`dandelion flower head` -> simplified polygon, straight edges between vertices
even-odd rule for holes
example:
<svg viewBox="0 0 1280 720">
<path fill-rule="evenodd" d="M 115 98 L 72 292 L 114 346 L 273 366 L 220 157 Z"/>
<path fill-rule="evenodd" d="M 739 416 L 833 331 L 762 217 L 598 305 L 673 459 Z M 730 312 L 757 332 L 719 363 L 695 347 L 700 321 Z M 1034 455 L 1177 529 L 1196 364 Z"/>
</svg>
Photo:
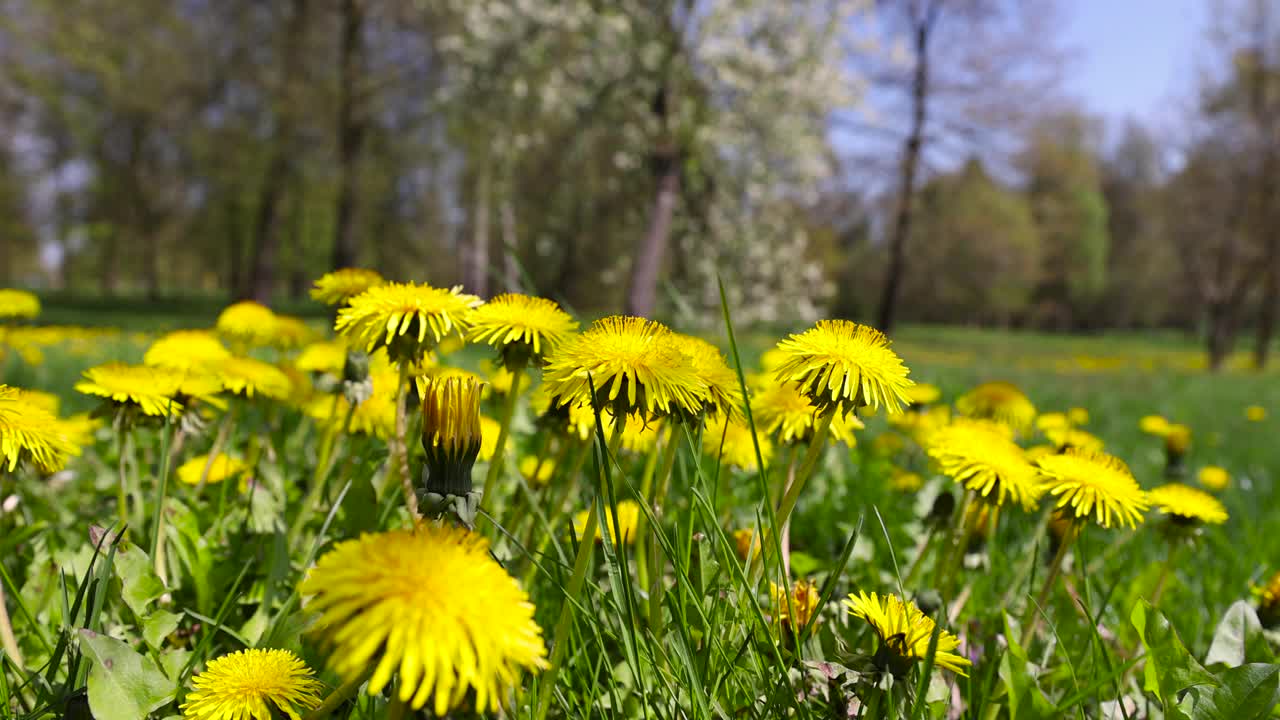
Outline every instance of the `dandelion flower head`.
<svg viewBox="0 0 1280 720">
<path fill-rule="evenodd" d="M 1125 525 L 1132 528 L 1143 521 L 1143 513 L 1150 507 L 1146 494 L 1138 484 L 1126 464 L 1118 458 L 1104 453 L 1073 450 L 1064 453 L 1042 457 L 1036 461 L 1045 492 L 1057 499 L 1057 508 L 1079 521 L 1086 520 L 1091 516 L 1101 527 L 1110 528 L 1114 524 Z"/>
<path fill-rule="evenodd" d="M 843 601 L 848 613 L 867 622 L 879 638 L 881 653 L 886 654 L 889 667 L 899 675 L 912 664 L 925 658 L 935 629 L 935 622 L 927 616 L 911 601 L 904 601 L 896 595 L 888 594 L 881 598 L 877 593 L 860 592 Z M 955 652 L 959 644 L 958 639 L 947 630 L 940 630 L 934 656 L 935 665 L 965 676 L 965 669 L 972 662 Z"/>
<path fill-rule="evenodd" d="M 900 358 L 891 348 L 889 339 L 877 329 L 844 320 L 822 320 L 810 329 L 781 341 L 777 347 L 787 357 L 774 372 L 780 383 L 797 382 L 802 393 L 823 410 L 833 406 L 843 411 L 863 406 L 884 407 L 891 413 L 897 413 L 909 400 L 905 391 L 914 384 L 908 377 L 909 371 Z"/>
<path fill-rule="evenodd" d="M 426 284 L 389 282 L 371 288 L 350 300 L 348 305 L 339 310 L 335 330 L 370 352 L 379 347 L 387 347 L 390 359 L 396 362 L 416 360 L 453 332 L 460 335 L 468 331 L 472 310 L 482 303 L 478 297 L 463 293 L 459 285 L 449 289 L 437 288 Z"/>
<path fill-rule="evenodd" d="M 216 322 L 216 330 L 226 337 L 239 343 L 265 346 L 272 342 L 276 327 L 276 315 L 268 307 L 253 301 L 242 301 L 230 305 L 221 312 Z"/>
<path fill-rule="evenodd" d="M 344 305 L 351 299 L 363 293 L 372 287 L 383 284 L 385 281 L 381 275 L 374 270 L 359 268 L 344 268 L 327 273 L 315 281 L 310 293 L 311 298 L 327 305 L 334 306 Z"/>
<path fill-rule="evenodd" d="M 187 720 L 271 720 L 281 714 L 293 720 L 300 720 L 306 712 L 319 706 L 323 685 L 315 679 L 313 671 L 289 650 L 253 648 L 231 653 L 212 660 L 203 671 L 192 679 L 193 690 L 182 705 L 183 717 Z"/>
<path fill-rule="evenodd" d="M 79 449 L 58 419 L 44 408 L 24 400 L 18 389 L 11 386 L 0 384 L 0 467 L 12 473 L 20 459 L 29 459 L 43 472 L 54 472 L 64 467 L 69 457 L 79 454 Z"/>
<path fill-rule="evenodd" d="M 1036 409 L 1028 397 L 1016 386 L 1007 382 L 996 381 L 980 384 L 957 399 L 955 405 L 960 414 L 973 418 L 993 420 L 1008 425 L 1019 433 L 1026 431 L 1032 426 L 1037 415 Z"/>
<path fill-rule="evenodd" d="M 1223 524 L 1228 518 L 1227 510 L 1219 500 L 1206 492 L 1180 483 L 1171 483 L 1152 489 L 1148 494 L 1149 503 L 1163 514 L 1172 516 L 1175 520 L 1184 524 L 1204 523 L 1209 524 Z"/>
<path fill-rule="evenodd" d="M 527 363 L 538 365 L 570 338 L 579 325 L 552 300 L 520 294 L 509 293 L 498 296 L 476 309 L 470 318 L 469 341 L 489 344 L 497 350 L 508 368 L 520 367 Z"/>
</svg>

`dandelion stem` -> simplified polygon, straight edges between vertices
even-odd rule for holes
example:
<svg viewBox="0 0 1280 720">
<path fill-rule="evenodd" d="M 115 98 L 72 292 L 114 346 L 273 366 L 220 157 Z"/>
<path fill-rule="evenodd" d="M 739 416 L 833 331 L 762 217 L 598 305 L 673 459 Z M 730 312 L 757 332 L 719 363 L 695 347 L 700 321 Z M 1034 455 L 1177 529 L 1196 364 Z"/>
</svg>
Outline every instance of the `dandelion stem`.
<svg viewBox="0 0 1280 720">
<path fill-rule="evenodd" d="M 159 490 L 157 501 L 156 514 L 150 548 L 156 573 L 162 584 L 167 586 L 167 570 L 165 558 L 165 548 L 163 535 L 165 520 L 165 512 L 164 507 L 167 499 L 168 479 L 172 446 L 171 440 L 173 436 L 172 425 L 172 414 L 166 414 L 161 456 L 161 465 L 158 478 Z"/>
<path fill-rule="evenodd" d="M 662 599 L 660 591 L 665 568 L 662 561 L 660 544 L 655 538 L 651 543 L 649 559 L 653 566 L 649 568 L 651 575 L 647 586 L 649 594 L 649 619 L 651 630 L 661 639 L 663 626 L 661 620 Z M 661 500 L 665 495 L 674 465 L 678 444 L 676 428 L 672 427 L 668 432 L 668 442 L 663 452 L 662 464 L 657 476 L 657 488 L 652 498 L 646 498 L 654 514 L 655 522 L 660 520 L 662 511 Z M 641 528 L 649 529 L 642 512 L 637 523 L 635 547 L 642 553 L 645 546 L 641 543 L 642 534 Z"/>
<path fill-rule="evenodd" d="M 395 438 L 391 445 L 390 469 L 398 475 L 407 509 L 414 521 L 420 517 L 412 479 L 409 474 L 408 453 L 406 438 L 407 395 L 408 391 L 409 365 L 407 361 L 400 361 L 399 366 L 399 375 L 397 395 L 395 431 Z"/>
<path fill-rule="evenodd" d="M 1174 561 L 1180 549 L 1177 539 L 1171 539 L 1169 545 L 1164 563 L 1150 602 L 1154 606 L 1158 607 L 1161 598 L 1174 565 Z"/>
<path fill-rule="evenodd" d="M 1061 572 L 1064 560 L 1067 552 L 1075 540 L 1078 533 L 1073 529 L 1064 535 L 1051 562 L 1050 569 L 1040 592 L 1035 601 L 1026 608 L 1022 622 L 1023 630 L 1020 644 L 1026 650 L 1039 625 L 1039 615 L 1037 610 L 1044 607 L 1051 593 L 1053 586 Z"/>
<path fill-rule="evenodd" d="M 822 414 L 817 423 L 805 456 L 795 478 L 787 489 L 780 503 L 777 515 L 777 527 L 782 528 L 786 527 L 800 495 L 825 447 L 831 424 L 836 412 L 834 407 Z"/>
<path fill-rule="evenodd" d="M 596 532 L 598 528 L 598 513 L 594 511 L 594 501 L 592 511 L 587 513 L 587 522 L 580 537 L 572 574 L 566 589 L 566 596 L 555 628 L 550 665 L 541 682 L 536 720 L 545 720 L 548 713 L 558 674 L 568 648 L 568 642 L 573 616 L 573 610 L 581 593 L 594 548 Z M 600 459 L 602 463 L 611 462 L 622 437 L 625 421 L 617 418 L 609 441 L 607 456 Z"/>
<path fill-rule="evenodd" d="M 973 491 L 965 490 L 961 503 L 956 513 L 954 522 L 950 524 L 945 542 L 938 549 L 940 563 L 935 572 L 940 573 L 937 577 L 937 588 L 944 596 L 948 594 L 948 587 L 958 566 L 963 564 L 966 539 L 964 529 L 967 511 L 973 500 Z"/>
<path fill-rule="evenodd" d="M 7 609 L 7 599 L 3 583 L 0 583 L 0 645 L 16 666 L 23 667 L 24 662 L 15 637 Z"/>
<path fill-rule="evenodd" d="M 483 488 L 482 499 L 492 505 L 492 494 L 496 488 L 497 481 L 502 472 L 505 459 L 505 450 L 515 410 L 518 400 L 521 381 L 524 374 L 525 363 L 521 363 L 509 369 L 512 374 L 512 382 L 503 407 L 503 414 L 500 420 L 500 428 L 493 457 L 490 463 Z"/>
<path fill-rule="evenodd" d="M 304 720 L 319 720 L 326 717 L 338 708 L 357 692 L 359 688 L 372 674 L 377 664 L 370 663 L 369 667 L 362 673 L 353 679 L 345 681 L 342 685 L 332 691 L 324 698 L 319 706 L 304 716 Z"/>
<path fill-rule="evenodd" d="M 117 442 L 118 462 L 118 479 L 117 498 L 119 519 L 123 528 L 127 528 L 129 523 L 127 477 L 127 465 L 126 461 L 128 440 L 128 432 L 124 426 L 124 419 L 118 416 L 116 438 Z"/>
</svg>

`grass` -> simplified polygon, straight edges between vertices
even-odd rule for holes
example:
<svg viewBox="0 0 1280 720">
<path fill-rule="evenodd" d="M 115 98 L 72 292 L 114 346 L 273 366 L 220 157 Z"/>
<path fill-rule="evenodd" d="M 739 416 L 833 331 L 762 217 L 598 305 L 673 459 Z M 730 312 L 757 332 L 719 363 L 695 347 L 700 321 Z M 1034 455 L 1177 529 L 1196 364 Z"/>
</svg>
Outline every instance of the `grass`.
<svg viewBox="0 0 1280 720">
<path fill-rule="evenodd" d="M 822 598 L 804 629 L 778 626 L 769 583 L 785 588 L 778 533 L 769 531 L 750 562 L 738 556 L 732 530 L 774 527 L 773 504 L 788 460 L 805 451 L 780 449 L 769 467 L 757 473 L 724 467 L 702 450 L 719 442 L 696 427 L 671 427 L 650 451 L 619 451 L 600 425 L 589 444 L 546 434 L 524 401 L 517 408 L 507 469 L 477 522 L 501 563 L 529 592 L 556 668 L 523 678 L 511 695 L 508 716 L 522 718 L 945 717 L 956 711 L 973 718 L 1142 716 L 1150 708 L 1196 717 L 1213 703 L 1228 718 L 1268 712 L 1276 700 L 1277 675 L 1248 674 L 1236 665 L 1273 662 L 1275 653 L 1261 633 L 1241 631 L 1240 652 L 1223 660 L 1218 628 L 1231 609 L 1248 628 L 1250 584 L 1264 582 L 1280 562 L 1280 542 L 1272 507 L 1280 450 L 1274 442 L 1276 418 L 1250 423 L 1244 408 L 1256 404 L 1280 413 L 1276 375 L 1234 371 L 1211 376 L 1198 369 L 1198 346 L 1176 336 L 1066 337 L 912 326 L 897 334 L 895 346 L 918 380 L 937 384 L 947 402 L 980 382 L 1005 379 L 1023 388 L 1041 411 L 1089 410 L 1088 428 L 1150 488 L 1166 481 L 1162 442 L 1138 430 L 1139 417 L 1157 413 L 1193 428 L 1187 482 L 1203 464 L 1225 466 L 1234 480 L 1221 497 L 1231 518 L 1179 552 L 1155 609 L 1143 604 L 1156 595 L 1170 547 L 1155 513 L 1135 532 L 1089 527 L 1065 556 L 1063 582 L 1023 613 L 1044 582 L 1050 556 L 1042 514 L 1003 510 L 996 534 L 950 569 L 942 551 L 917 559 L 921 547 L 942 547 L 950 520 L 931 530 L 928 516 L 943 493 L 962 503 L 953 481 L 936 475 L 910 440 L 897 452 L 883 439 L 896 433 L 881 416 L 867 417 L 856 448 L 828 447 L 800 498 L 790 529 L 791 576 L 813 578 Z M 336 437 L 332 472 L 315 472 L 324 427 L 297 411 L 270 403 L 232 400 L 239 407 L 225 447 L 257 458 L 254 488 L 185 486 L 164 477 L 172 429 L 138 429 L 124 459 L 132 545 L 88 527 L 111 524 L 120 457 L 106 427 L 67 472 L 46 479 L 27 468 L 0 478 L 0 496 L 16 495 L 20 503 L 0 516 L 0 565 L 24 664 L 0 669 L 0 710 L 25 718 L 59 716 L 86 698 L 98 717 L 113 719 L 144 705 L 155 718 L 176 714 L 194 673 L 213 657 L 247 646 L 268 645 L 297 651 L 332 689 L 343 682 L 330 672 L 294 588 L 304 569 L 340 539 L 408 523 L 395 483 L 386 480 L 384 440 L 354 433 Z M 839 600 L 854 591 L 906 594 L 961 641 L 974 665 L 966 678 L 936 667 L 937 635 L 927 638 L 921 660 L 895 676 L 872 630 L 846 613 Z M 127 333 L 45 348 L 39 365 L 10 356 L 0 366 L 5 383 L 57 392 L 67 415 L 95 404 L 71 389 L 81 369 L 110 358 L 138 362 L 147 340 Z M 589 507 L 618 526 L 617 502 L 636 497 L 662 456 L 665 443 L 675 443 L 669 492 L 641 506 L 651 544 L 617 533 L 578 543 L 569 520 Z M 209 324 L 217 306 L 198 303 L 157 318 L 144 306 L 119 306 L 101 314 L 52 302 L 48 319 L 137 330 Z M 750 332 L 739 348 L 719 329 L 709 334 L 751 373 L 776 337 Z M 335 717 L 382 717 L 395 710 L 384 696 L 359 695 L 336 706 Z M 556 468 L 546 487 L 529 483 L 514 469 L 527 454 L 540 454 Z M 218 424 L 185 435 L 172 466 L 210 449 Z M 894 491 L 886 480 L 895 466 L 916 470 L 926 479 L 919 493 Z M 476 369 L 483 354 L 469 348 L 444 361 Z M 1024 645 L 1019 621 L 1039 615 L 1041 630 Z M 81 629 L 102 633 L 119 645 L 88 643 Z M 158 563 L 148 550 L 154 536 L 168 553 Z M 494 396 L 483 411 L 497 416 L 502 398 Z M 122 686 L 126 703 L 107 691 Z"/>
</svg>

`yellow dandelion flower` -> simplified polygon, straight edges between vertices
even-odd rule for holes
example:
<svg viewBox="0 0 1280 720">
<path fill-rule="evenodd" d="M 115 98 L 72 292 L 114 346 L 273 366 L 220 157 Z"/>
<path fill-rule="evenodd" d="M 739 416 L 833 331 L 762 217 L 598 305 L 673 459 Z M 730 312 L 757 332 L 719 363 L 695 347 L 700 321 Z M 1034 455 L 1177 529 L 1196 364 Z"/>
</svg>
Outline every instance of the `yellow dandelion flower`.
<svg viewBox="0 0 1280 720">
<path fill-rule="evenodd" d="M 704 406 L 709 415 L 727 415 L 734 419 L 742 419 L 742 393 L 737 374 L 729 365 L 719 349 L 703 339 L 686 335 L 676 334 L 676 340 L 681 350 L 691 360 L 694 370 L 707 387 L 707 398 Z"/>
<path fill-rule="evenodd" d="M 1142 514 L 1149 506 L 1148 499 L 1124 462 L 1105 453 L 1070 450 L 1065 453 L 1040 458 L 1036 464 L 1042 477 L 1044 491 L 1058 499 L 1057 506 L 1064 513 L 1069 508 L 1077 522 L 1092 516 L 1100 526 L 1109 528 L 1115 523 L 1133 528 L 1144 520 Z"/>
<path fill-rule="evenodd" d="M 329 341 L 310 343 L 303 348 L 294 361 L 294 366 L 299 370 L 304 372 L 328 374 L 336 377 L 341 376 L 346 361 L 347 349 L 342 343 Z"/>
<path fill-rule="evenodd" d="M 449 377 L 429 381 L 422 402 L 422 427 L 421 444 L 425 451 L 427 491 L 444 496 L 453 495 L 462 496 L 472 491 L 472 470 L 479 453 L 482 442 L 479 407 L 482 384 L 474 379 Z"/>
<path fill-rule="evenodd" d="M 1170 425 L 1169 421 L 1162 416 L 1158 415 L 1148 415 L 1142 417 L 1139 421 L 1139 427 L 1142 432 L 1160 437 L 1164 437 L 1168 432 Z"/>
<path fill-rule="evenodd" d="M 391 360 L 395 362 L 416 360 L 451 333 L 464 334 L 469 327 L 471 312 L 482 303 L 478 297 L 462 293 L 460 286 L 445 290 L 424 284 L 388 282 L 374 287 L 351 299 L 348 305 L 339 310 L 335 329 L 370 352 L 379 347 L 386 347 Z"/>
<path fill-rule="evenodd" d="M 225 390 L 250 398 L 261 397 L 282 401 L 290 396 L 293 386 L 288 376 L 276 366 L 253 358 L 241 357 L 230 357 L 225 359 L 216 366 L 216 372 Z"/>
<path fill-rule="evenodd" d="M 81 448 L 94 444 L 94 434 L 103 424 L 101 420 L 93 417 L 86 413 L 80 413 L 64 418 L 58 418 L 57 423 L 62 436 L 76 448 Z"/>
<path fill-rule="evenodd" d="M 357 406 L 350 414 L 349 431 L 356 434 L 372 436 L 384 440 L 393 436 L 395 431 L 396 403 L 398 376 L 396 372 L 385 369 L 371 374 L 373 390 L 371 395 Z M 306 413 L 329 430 L 341 429 L 347 417 L 350 406 L 345 397 L 337 396 L 336 400 L 332 397 L 317 398 L 306 406 Z"/>
<path fill-rule="evenodd" d="M 1180 456 L 1186 453 L 1190 446 L 1192 439 L 1192 432 L 1190 428 L 1183 424 L 1171 424 L 1164 435 L 1166 450 L 1173 455 Z"/>
<path fill-rule="evenodd" d="M 299 586 L 300 594 L 311 597 L 308 609 L 319 614 L 316 631 L 329 653 L 329 664 L 344 680 L 355 680 L 373 666 L 367 689 L 375 697 L 398 675 L 398 698 L 419 710 L 433 697 L 433 712 L 442 716 L 474 690 L 474 708 L 479 714 L 500 708 L 522 669 L 537 670 L 547 667 L 542 631 L 534 619 L 534 606 L 518 582 L 490 557 L 488 541 L 482 536 L 461 528 L 424 523 L 416 528 L 361 535 L 358 539 L 340 542 L 318 561 Z"/>
<path fill-rule="evenodd" d="M 732 531 L 732 539 L 734 543 L 735 552 L 741 561 L 746 562 L 749 552 L 755 559 L 760 556 L 762 548 L 761 540 L 753 528 L 740 528 Z"/>
<path fill-rule="evenodd" d="M 661 323 L 637 317 L 610 316 L 597 321 L 585 332 L 564 345 L 550 360 L 544 371 L 543 381 L 555 405 L 592 404 L 591 387 L 593 382 L 600 406 L 617 415 L 639 414 L 649 417 L 676 414 L 696 416 L 708 398 L 708 389 L 688 357 L 681 350 L 674 333 Z"/>
<path fill-rule="evenodd" d="M 21 318 L 32 319 L 37 317 L 41 311 L 40 301 L 36 295 L 26 291 L 15 289 L 0 288 L 0 319 L 16 319 Z"/>
<path fill-rule="evenodd" d="M 1063 450 L 1071 448 L 1090 451 L 1103 451 L 1104 443 L 1101 439 L 1086 431 L 1067 427 L 1065 428 L 1056 428 L 1045 431 L 1045 435 L 1058 450 Z"/>
<path fill-rule="evenodd" d="M 950 426 L 937 431 L 930 436 L 927 451 L 945 474 L 975 493 L 988 502 L 1001 506 L 1007 500 L 1012 500 L 1028 511 L 1035 508 L 1041 493 L 1035 468 L 1026 458 L 1024 452 L 1010 437 L 1011 431 L 1006 425 L 990 421 L 970 420 L 958 420 Z"/>
<path fill-rule="evenodd" d="M 788 357 L 775 371 L 775 377 L 782 383 L 797 383 L 805 396 L 810 398 L 822 411 L 833 405 L 842 411 L 863 406 L 884 407 L 891 413 L 899 412 L 903 404 L 909 403 L 906 390 L 914 384 L 908 377 L 909 371 L 900 358 L 890 347 L 890 342 L 884 334 L 874 328 L 843 320 L 824 320 L 800 334 L 793 334 L 776 346 Z"/>
<path fill-rule="evenodd" d="M 18 398 L 24 402 L 44 410 L 55 417 L 60 413 L 61 400 L 58 396 L 44 391 L 22 388 L 17 388 Z"/>
<path fill-rule="evenodd" d="M 1262 422 L 1266 420 L 1268 415 L 1266 408 L 1258 405 L 1250 405 L 1245 410 L 1245 416 L 1248 421 L 1253 422 Z"/>
<path fill-rule="evenodd" d="M 1047 444 L 1040 444 L 1026 448 L 1024 452 L 1025 456 L 1029 462 L 1035 463 L 1039 459 L 1046 456 L 1056 454 L 1060 451 L 1057 447 Z"/>
<path fill-rule="evenodd" d="M 182 370 L 200 369 L 208 365 L 218 363 L 232 355 L 223 344 L 213 333 L 206 330 L 179 330 L 167 334 L 154 341 L 145 353 L 143 360 L 144 365 L 176 368 Z"/>
<path fill-rule="evenodd" d="M 1050 412 L 1038 415 L 1035 422 L 1036 427 L 1043 432 L 1047 432 L 1053 430 L 1065 430 L 1070 428 L 1072 424 L 1067 415 L 1061 412 Z"/>
<path fill-rule="evenodd" d="M 561 345 L 570 339 L 578 324 L 552 300 L 520 294 L 509 293 L 498 296 L 476 309 L 472 315 L 468 338 L 471 342 L 484 343 L 496 348 L 506 368 L 523 367 L 527 362 L 539 365 Z"/>
<path fill-rule="evenodd" d="M 1253 595 L 1258 599 L 1258 613 L 1261 623 L 1266 627 L 1272 627 L 1280 621 L 1280 572 L 1275 572 L 1263 587 L 1252 587 Z"/>
<path fill-rule="evenodd" d="M 957 399 L 955 405 L 960 414 L 973 418 L 994 420 L 1008 425 L 1019 433 L 1029 429 L 1033 424 L 1037 414 L 1034 406 L 1028 397 L 1016 386 L 1009 382 L 987 382 L 977 386 Z"/>
<path fill-rule="evenodd" d="M 745 422 L 722 417 L 718 425 L 708 428 L 704 433 L 703 450 L 709 457 L 717 458 L 725 464 L 749 472 L 755 472 L 758 468 L 756 449 L 751 430 Z M 755 439 L 759 446 L 760 455 L 767 465 L 771 460 L 773 453 L 773 445 L 766 433 L 759 433 Z"/>
<path fill-rule="evenodd" d="M 903 674 L 913 663 L 925 659 L 935 630 L 935 622 L 927 616 L 911 601 L 905 602 L 896 595 L 888 594 L 882 598 L 876 593 L 860 592 L 856 595 L 851 594 L 843 603 L 849 614 L 867 622 L 878 637 L 880 645 L 876 657 L 895 674 Z M 950 670 L 966 677 L 965 668 L 971 665 L 971 661 L 955 652 L 959 645 L 958 639 L 947 630 L 939 630 L 933 663 L 938 667 Z"/>
<path fill-rule="evenodd" d="M 383 284 L 385 281 L 381 275 L 373 270 L 358 268 L 343 268 L 326 274 L 316 280 L 310 292 L 311 298 L 327 305 L 334 306 L 346 304 L 349 300 L 376 286 Z"/>
<path fill-rule="evenodd" d="M 1151 505 L 1163 514 L 1170 515 L 1174 520 L 1184 524 L 1200 523 L 1221 524 L 1227 520 L 1228 516 L 1225 508 L 1221 502 L 1207 493 L 1180 483 L 1172 483 L 1155 488 L 1148 492 L 1148 499 Z"/>
<path fill-rule="evenodd" d="M 504 395 L 511 391 L 515 377 L 514 373 L 501 364 L 494 366 L 486 362 L 481 366 L 484 371 L 484 375 L 487 379 L 487 386 L 494 392 Z M 522 377 L 521 384 L 522 388 L 527 387 L 524 378 Z"/>
<path fill-rule="evenodd" d="M 218 332 L 236 342 L 254 345 L 267 345 L 272 341 L 276 326 L 276 315 L 267 307 L 254 301 L 240 301 L 229 306 L 220 313 L 215 326 Z"/>
<path fill-rule="evenodd" d="M 219 407 L 222 403 L 214 396 L 222 389 L 217 380 L 206 374 L 185 372 L 171 368 L 109 363 L 84 370 L 83 379 L 74 388 L 84 394 L 105 398 L 118 408 L 135 409 L 148 416 L 163 417 L 168 414 L 176 416 L 184 412 L 189 402 L 200 401 Z"/>
<path fill-rule="evenodd" d="M 487 416 L 481 415 L 479 420 L 482 439 L 478 456 L 478 460 L 484 462 L 490 461 L 496 452 L 497 438 L 501 429 L 501 424 L 496 420 Z"/>
<path fill-rule="evenodd" d="M 217 484 L 229 479 L 238 477 L 250 469 L 243 461 L 220 452 L 209 464 L 209 455 L 199 455 L 188 460 L 177 468 L 177 474 L 180 481 L 190 485 L 198 485 L 208 463 L 209 468 L 205 484 Z"/>
<path fill-rule="evenodd" d="M 941 391 L 937 386 L 929 383 L 917 383 L 905 389 L 904 394 L 909 405 L 915 407 L 929 405 L 937 402 L 941 396 Z"/>
<path fill-rule="evenodd" d="M 1089 424 L 1090 420 L 1090 415 L 1087 409 L 1082 407 L 1072 407 L 1067 411 L 1067 416 L 1072 425 L 1077 426 L 1081 426 Z"/>
<path fill-rule="evenodd" d="M 1220 491 L 1224 490 L 1229 486 L 1231 478 L 1229 472 L 1222 467 L 1209 465 L 1202 467 L 1199 471 L 1197 477 L 1200 484 L 1206 488 L 1213 491 Z"/>
<path fill-rule="evenodd" d="M 193 690 L 181 707 L 185 720 L 271 720 L 280 713 L 294 720 L 300 720 L 306 712 L 319 706 L 323 685 L 315 679 L 313 671 L 300 659 L 287 649 L 247 649 L 221 656 L 208 663 L 205 670 L 192 679 Z"/>
<path fill-rule="evenodd" d="M 540 458 L 530 455 L 522 458 L 519 464 L 520 473 L 532 487 L 545 487 L 553 477 L 555 470 L 555 464 L 553 460 Z"/>
<path fill-rule="evenodd" d="M 923 478 L 917 473 L 906 470 L 895 466 L 891 471 L 889 479 L 889 487 L 893 490 L 899 492 L 915 492 L 919 490 L 923 487 Z"/>
<path fill-rule="evenodd" d="M 276 315 L 274 326 L 270 340 L 272 346 L 284 349 L 290 349 L 302 347 L 312 340 L 318 334 L 304 319 L 294 316 Z"/>
<path fill-rule="evenodd" d="M 776 623 L 787 628 L 792 632 L 798 632 L 808 626 L 816 611 L 821 597 L 816 583 L 805 580 L 796 580 L 789 593 L 786 588 L 770 582 L 771 595 L 774 611 L 774 619 Z"/>
<path fill-rule="evenodd" d="M 69 457 L 79 454 L 79 449 L 62 424 L 52 413 L 23 399 L 17 388 L 0 384 L 0 467 L 12 473 L 21 459 L 28 459 L 43 472 L 54 472 L 64 467 Z"/>
<path fill-rule="evenodd" d="M 622 500 L 616 506 L 617 520 L 623 542 L 629 544 L 632 540 L 641 514 L 639 505 L 635 501 L 629 500 Z M 609 539 L 615 542 L 618 536 L 614 522 L 614 511 L 606 509 L 605 516 L 607 528 L 602 528 L 597 523 L 596 541 L 602 541 L 601 529 L 607 529 Z M 589 509 L 578 512 L 574 519 L 574 528 L 576 536 L 580 538 L 585 531 L 589 516 L 595 510 Z"/>
<path fill-rule="evenodd" d="M 819 409 L 802 393 L 796 384 L 773 382 L 752 392 L 752 410 L 758 429 L 767 436 L 776 437 L 780 444 L 806 443 L 812 436 L 817 425 Z M 830 424 L 830 432 L 833 439 L 851 446 L 856 444 L 853 429 L 863 429 L 865 426 L 855 413 L 841 413 L 838 409 Z"/>
</svg>

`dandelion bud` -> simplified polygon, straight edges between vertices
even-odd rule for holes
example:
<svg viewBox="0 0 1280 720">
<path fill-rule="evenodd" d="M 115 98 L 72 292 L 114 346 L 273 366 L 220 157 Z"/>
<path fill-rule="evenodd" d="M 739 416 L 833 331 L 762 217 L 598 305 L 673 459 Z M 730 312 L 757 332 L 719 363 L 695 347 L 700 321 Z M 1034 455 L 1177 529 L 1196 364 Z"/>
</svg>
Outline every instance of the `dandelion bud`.
<svg viewBox="0 0 1280 720">
<path fill-rule="evenodd" d="M 1184 424 L 1170 424 L 1164 436 L 1166 455 L 1166 477 L 1173 478 L 1181 477 L 1184 473 L 1183 459 L 1189 449 L 1191 442 L 1191 429 Z"/>
<path fill-rule="evenodd" d="M 343 394 L 348 403 L 353 406 L 358 406 L 371 397 L 373 392 L 373 385 L 370 376 L 370 362 L 368 354 L 359 350 L 352 349 L 347 352 L 342 371 L 342 380 Z"/>
<path fill-rule="evenodd" d="M 440 509 L 451 504 L 463 523 L 469 525 L 479 498 L 472 488 L 472 468 L 479 454 L 482 438 L 479 409 L 482 384 L 472 378 L 448 377 L 431 380 L 426 387 L 423 403 L 422 443 L 426 460 L 423 477 L 428 503 Z"/>
</svg>

